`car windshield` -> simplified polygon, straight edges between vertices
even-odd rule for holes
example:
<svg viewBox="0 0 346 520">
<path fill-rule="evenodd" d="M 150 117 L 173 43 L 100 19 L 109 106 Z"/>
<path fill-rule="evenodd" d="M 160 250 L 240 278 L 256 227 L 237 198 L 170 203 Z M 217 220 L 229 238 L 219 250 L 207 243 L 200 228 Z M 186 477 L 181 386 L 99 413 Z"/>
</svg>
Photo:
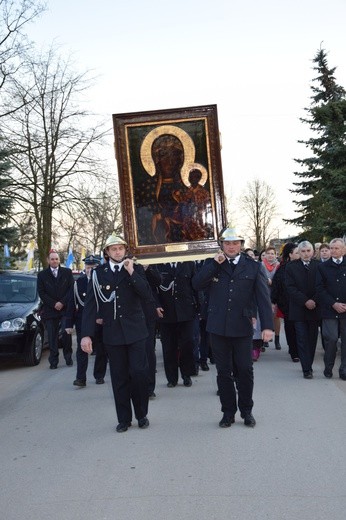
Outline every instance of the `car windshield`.
<svg viewBox="0 0 346 520">
<path fill-rule="evenodd" d="M 36 297 L 37 289 L 37 282 L 35 278 L 27 277 L 19 277 L 15 275 L 7 275 L 5 276 L 0 276 L 0 303 L 18 303 L 31 302 L 35 301 Z"/>
</svg>

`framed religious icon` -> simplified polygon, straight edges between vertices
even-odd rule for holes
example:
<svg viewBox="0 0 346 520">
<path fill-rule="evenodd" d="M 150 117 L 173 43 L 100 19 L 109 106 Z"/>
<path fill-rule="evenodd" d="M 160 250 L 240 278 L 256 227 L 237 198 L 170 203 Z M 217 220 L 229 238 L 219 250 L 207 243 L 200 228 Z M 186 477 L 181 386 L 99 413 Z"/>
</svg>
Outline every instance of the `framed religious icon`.
<svg viewBox="0 0 346 520">
<path fill-rule="evenodd" d="M 132 254 L 142 259 L 146 258 L 155 259 L 173 257 L 180 260 L 205 257 L 207 253 L 215 253 L 218 249 L 217 234 L 225 224 L 225 214 L 219 132 L 216 105 L 194 107 L 113 115 L 116 154 L 124 231 L 124 235 Z"/>
</svg>

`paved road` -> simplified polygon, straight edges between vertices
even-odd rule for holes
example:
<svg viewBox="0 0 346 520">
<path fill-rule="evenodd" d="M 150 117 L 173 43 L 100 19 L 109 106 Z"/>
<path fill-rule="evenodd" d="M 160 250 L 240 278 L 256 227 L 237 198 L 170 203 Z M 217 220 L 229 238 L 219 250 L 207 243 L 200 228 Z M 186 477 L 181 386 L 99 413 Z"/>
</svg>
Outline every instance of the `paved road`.
<svg viewBox="0 0 346 520">
<path fill-rule="evenodd" d="M 56 372 L 48 369 L 47 352 L 38 367 L 24 368 L 17 362 L 5 363 L 0 360 L 0 418 L 1 438 L 0 515 L 3 520 L 174 520 L 178 519 L 205 520 L 215 519 L 260 520 L 344 520 L 346 513 L 346 383 L 336 378 L 327 381 L 322 374 L 322 350 L 318 349 L 313 380 L 303 380 L 299 366 L 290 361 L 286 348 L 278 352 L 271 347 L 255 365 L 255 416 L 258 424 L 255 429 L 247 429 L 237 414 L 235 424 L 229 429 L 219 429 L 218 424 L 221 415 L 216 394 L 215 367 L 193 378 L 193 387 L 186 388 L 180 384 L 174 389 L 167 389 L 162 366 L 161 348 L 158 343 L 158 374 L 157 399 L 150 403 L 150 428 L 140 431 L 136 424 L 124 434 L 115 433 L 116 418 L 108 373 L 106 385 L 94 385 L 90 366 L 90 381 L 86 388 L 72 387 L 76 367 L 61 366 Z"/>
</svg>

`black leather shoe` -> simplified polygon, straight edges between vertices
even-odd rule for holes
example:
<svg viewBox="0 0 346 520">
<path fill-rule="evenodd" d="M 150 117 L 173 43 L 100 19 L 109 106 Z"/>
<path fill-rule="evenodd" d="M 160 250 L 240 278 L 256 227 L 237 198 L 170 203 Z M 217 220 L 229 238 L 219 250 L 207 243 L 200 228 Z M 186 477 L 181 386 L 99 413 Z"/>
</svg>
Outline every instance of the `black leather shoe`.
<svg viewBox="0 0 346 520">
<path fill-rule="evenodd" d="M 149 425 L 149 419 L 148 421 L 147 417 L 145 417 L 143 418 L 138 420 L 138 426 L 139 428 L 144 429 L 148 427 Z"/>
<path fill-rule="evenodd" d="M 199 375 L 199 367 L 200 369 L 199 363 L 196 363 L 195 365 L 195 369 L 193 373 L 190 375 L 197 376 Z"/>
<path fill-rule="evenodd" d="M 69 366 L 73 366 L 73 360 L 72 359 L 68 359 L 67 361 L 66 359 L 66 365 Z"/>
<path fill-rule="evenodd" d="M 101 385 L 99 384 L 104 384 L 105 382 L 103 378 L 97 378 L 95 381 L 96 384 Z"/>
<path fill-rule="evenodd" d="M 235 420 L 234 416 L 230 416 L 226 414 L 224 414 L 223 417 L 219 423 L 219 427 L 223 428 L 227 428 L 232 426 L 231 425 L 235 422 Z"/>
<path fill-rule="evenodd" d="M 295 363 L 297 363 L 301 360 L 297 357 L 292 357 L 292 361 Z"/>
<path fill-rule="evenodd" d="M 328 369 L 325 369 L 324 372 L 323 371 L 325 377 L 328 378 L 332 378 L 333 376 L 332 370 Z"/>
<path fill-rule="evenodd" d="M 81 387 L 85 387 L 86 386 L 86 382 L 85 380 L 77 379 L 73 382 L 74 387 L 75 386 Z"/>
<path fill-rule="evenodd" d="M 57 365 L 50 365 L 50 367 L 49 368 L 53 370 L 53 369 L 57 369 Z"/>
<path fill-rule="evenodd" d="M 131 425 L 131 422 L 127 422 L 129 423 L 119 423 L 116 428 L 116 432 L 120 433 L 125 432 L 126 432 Z"/>
<path fill-rule="evenodd" d="M 149 395 L 149 399 L 152 400 L 153 400 L 157 397 L 156 396 L 155 392 L 151 392 Z"/>
<path fill-rule="evenodd" d="M 256 425 L 256 421 L 253 416 L 252 413 L 249 413 L 242 416 L 244 420 L 244 425 L 248 426 L 249 427 L 254 427 Z"/>
<path fill-rule="evenodd" d="M 209 367 L 207 363 L 208 362 L 203 361 L 205 362 L 201 362 L 200 365 L 202 371 L 209 371 Z"/>
<path fill-rule="evenodd" d="M 305 371 L 303 374 L 305 379 L 312 379 L 313 377 L 312 371 L 311 370 L 309 371 Z"/>
<path fill-rule="evenodd" d="M 191 387 L 192 385 L 192 381 L 190 376 L 187 376 L 183 377 L 183 383 L 185 387 Z"/>
<path fill-rule="evenodd" d="M 173 388 L 175 387 L 177 383 L 169 382 L 167 384 L 168 389 L 169 388 Z"/>
<path fill-rule="evenodd" d="M 346 375 L 345 374 L 341 374 L 341 372 L 339 375 L 340 379 L 346 381 Z"/>
</svg>

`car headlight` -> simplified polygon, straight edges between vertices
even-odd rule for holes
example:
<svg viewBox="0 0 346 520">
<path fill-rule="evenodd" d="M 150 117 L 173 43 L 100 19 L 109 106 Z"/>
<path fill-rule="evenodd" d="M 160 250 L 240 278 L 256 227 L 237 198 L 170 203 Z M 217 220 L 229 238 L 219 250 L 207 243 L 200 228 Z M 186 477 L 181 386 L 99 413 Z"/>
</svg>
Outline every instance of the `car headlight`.
<svg viewBox="0 0 346 520">
<path fill-rule="evenodd" d="M 7 320 L 0 323 L 0 331 L 8 332 L 13 331 L 20 331 L 24 329 L 25 325 L 25 320 L 21 318 L 15 318 L 11 320 Z"/>
</svg>

